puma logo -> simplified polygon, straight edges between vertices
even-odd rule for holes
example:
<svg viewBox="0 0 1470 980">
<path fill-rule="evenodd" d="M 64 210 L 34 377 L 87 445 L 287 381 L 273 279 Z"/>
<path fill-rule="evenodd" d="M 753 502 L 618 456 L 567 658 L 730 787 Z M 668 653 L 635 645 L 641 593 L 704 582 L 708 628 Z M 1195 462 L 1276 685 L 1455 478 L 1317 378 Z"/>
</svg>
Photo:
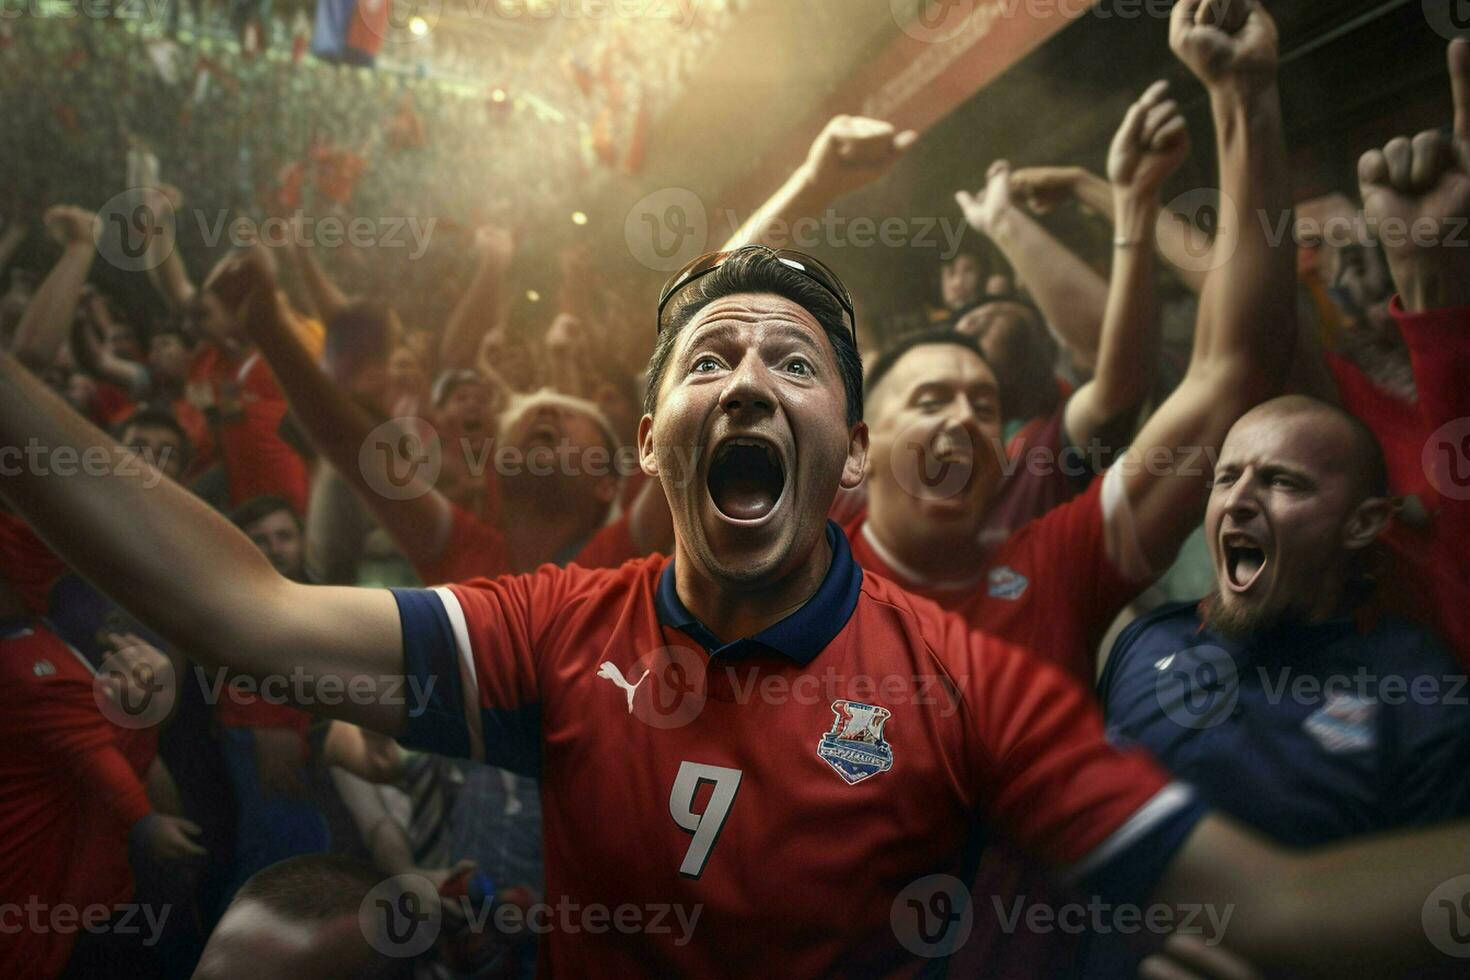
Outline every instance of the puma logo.
<svg viewBox="0 0 1470 980">
<path fill-rule="evenodd" d="M 625 692 L 627 702 L 628 712 L 632 714 L 634 697 L 637 689 L 649 674 L 650 670 L 646 669 L 636 682 L 631 683 L 624 677 L 619 669 L 610 661 L 605 661 L 600 666 L 597 676 L 608 680 Z"/>
</svg>

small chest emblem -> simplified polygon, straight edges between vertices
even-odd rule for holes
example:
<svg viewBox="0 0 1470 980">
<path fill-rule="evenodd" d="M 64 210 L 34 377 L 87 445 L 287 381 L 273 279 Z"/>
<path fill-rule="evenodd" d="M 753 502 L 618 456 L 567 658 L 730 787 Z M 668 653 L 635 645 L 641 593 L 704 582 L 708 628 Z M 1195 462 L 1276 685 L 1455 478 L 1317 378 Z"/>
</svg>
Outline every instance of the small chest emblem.
<svg viewBox="0 0 1470 980">
<path fill-rule="evenodd" d="M 825 761 L 849 784 L 855 784 L 892 767 L 893 753 L 883 734 L 884 726 L 892 712 L 884 707 L 841 699 L 833 702 L 834 721 L 831 729 L 821 737 L 816 753 Z"/>
<path fill-rule="evenodd" d="M 1376 702 L 1345 694 L 1332 694 L 1324 705 L 1303 722 L 1303 729 L 1310 735 L 1328 752 L 1334 754 L 1372 750 L 1377 744 L 1376 718 L 1378 706 Z"/>
<path fill-rule="evenodd" d="M 1029 585 L 1029 580 L 1009 566 L 1000 566 L 989 571 L 987 579 L 989 597 L 1015 601 L 1023 595 Z"/>
<path fill-rule="evenodd" d="M 39 659 L 33 665 L 33 674 L 38 677 L 54 676 L 56 673 L 56 667 L 47 659 Z"/>
</svg>

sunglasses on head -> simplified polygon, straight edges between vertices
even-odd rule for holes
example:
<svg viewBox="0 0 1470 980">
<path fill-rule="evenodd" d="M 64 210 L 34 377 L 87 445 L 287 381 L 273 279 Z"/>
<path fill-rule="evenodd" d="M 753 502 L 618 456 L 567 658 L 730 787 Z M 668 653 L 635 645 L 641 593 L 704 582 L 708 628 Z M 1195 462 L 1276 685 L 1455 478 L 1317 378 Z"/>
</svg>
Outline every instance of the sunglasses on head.
<svg viewBox="0 0 1470 980">
<path fill-rule="evenodd" d="M 668 280 L 661 292 L 657 312 L 658 332 L 662 332 L 664 325 L 663 316 L 665 309 L 675 294 L 695 281 L 717 270 L 732 258 L 752 249 L 759 249 L 769 254 L 782 264 L 804 276 L 821 287 L 835 299 L 846 314 L 851 341 L 856 348 L 855 314 L 851 296 L 834 272 L 818 260 L 804 253 L 788 249 L 773 249 L 763 246 L 747 246 L 739 249 L 709 253 L 692 261 Z"/>
</svg>

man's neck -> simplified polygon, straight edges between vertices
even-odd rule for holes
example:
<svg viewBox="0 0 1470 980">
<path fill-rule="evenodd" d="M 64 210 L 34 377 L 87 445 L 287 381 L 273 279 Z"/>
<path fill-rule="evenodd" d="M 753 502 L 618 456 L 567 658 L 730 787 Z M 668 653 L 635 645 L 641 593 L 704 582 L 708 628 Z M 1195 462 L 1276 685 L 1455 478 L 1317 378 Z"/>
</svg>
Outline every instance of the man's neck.
<svg viewBox="0 0 1470 980">
<path fill-rule="evenodd" d="M 971 581 L 984 568 L 985 552 L 976 535 L 955 535 L 942 528 L 935 528 L 918 518 L 908 518 L 880 507 L 870 507 L 864 529 L 880 556 L 892 567 L 892 571 L 913 579 L 912 585 L 938 585 Z"/>
<path fill-rule="evenodd" d="M 826 576 L 832 560 L 832 550 L 824 533 L 821 540 L 801 566 L 778 581 L 751 587 L 733 587 L 710 576 L 694 562 L 680 543 L 676 543 L 675 573 L 678 596 L 688 610 L 712 633 L 726 642 L 753 636 L 783 620 L 805 604 L 819 589 Z"/>
</svg>

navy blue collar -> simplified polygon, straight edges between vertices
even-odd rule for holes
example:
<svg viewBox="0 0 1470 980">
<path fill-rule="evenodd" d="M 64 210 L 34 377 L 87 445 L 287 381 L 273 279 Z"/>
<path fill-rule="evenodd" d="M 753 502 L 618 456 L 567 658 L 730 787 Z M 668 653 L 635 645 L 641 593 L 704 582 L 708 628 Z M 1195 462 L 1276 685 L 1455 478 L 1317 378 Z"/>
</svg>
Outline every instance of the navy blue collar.
<svg viewBox="0 0 1470 980">
<path fill-rule="evenodd" d="M 799 608 L 782 620 L 752 637 L 725 643 L 718 638 L 685 607 L 677 593 L 673 558 L 669 561 L 661 575 L 655 598 L 656 611 L 661 625 L 681 630 L 697 641 L 710 655 L 737 656 L 746 652 L 752 644 L 772 650 L 802 666 L 809 665 L 846 625 L 857 605 L 862 581 L 862 570 L 852 558 L 847 538 L 839 526 L 828 520 L 827 539 L 832 553 L 831 564 L 818 591 Z"/>
</svg>

